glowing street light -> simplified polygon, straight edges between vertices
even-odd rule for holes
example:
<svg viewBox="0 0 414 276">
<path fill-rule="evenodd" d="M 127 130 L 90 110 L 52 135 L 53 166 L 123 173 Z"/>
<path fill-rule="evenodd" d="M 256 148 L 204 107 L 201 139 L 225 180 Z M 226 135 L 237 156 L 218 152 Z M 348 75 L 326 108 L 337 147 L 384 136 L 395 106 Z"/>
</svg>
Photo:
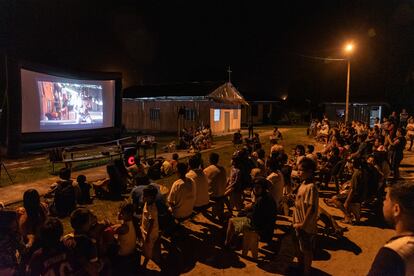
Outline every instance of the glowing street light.
<svg viewBox="0 0 414 276">
<path fill-rule="evenodd" d="M 344 48 L 344 51 L 347 56 L 347 78 L 346 97 L 345 118 L 345 123 L 349 122 L 348 121 L 349 115 L 349 104 L 350 78 L 350 56 L 353 52 L 354 51 L 354 47 L 353 43 L 347 43 Z"/>
<path fill-rule="evenodd" d="M 351 43 L 347 43 L 349 44 L 346 44 L 344 49 L 346 53 L 351 53 L 353 51 L 354 47 L 355 46 Z"/>
</svg>

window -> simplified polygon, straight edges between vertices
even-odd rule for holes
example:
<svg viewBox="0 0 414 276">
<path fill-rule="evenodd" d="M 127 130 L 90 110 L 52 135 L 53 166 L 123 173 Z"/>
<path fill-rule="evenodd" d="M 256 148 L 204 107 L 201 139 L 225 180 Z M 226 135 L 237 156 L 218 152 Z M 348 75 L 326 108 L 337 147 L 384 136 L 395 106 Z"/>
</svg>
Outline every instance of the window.
<svg viewBox="0 0 414 276">
<path fill-rule="evenodd" d="M 214 121 L 216 122 L 220 121 L 220 116 L 221 110 L 219 109 L 214 109 Z"/>
<path fill-rule="evenodd" d="M 158 108 L 151 108 L 150 111 L 150 120 L 153 121 L 160 120 L 160 109 Z"/>
<path fill-rule="evenodd" d="M 191 121 L 195 121 L 196 119 L 196 110 L 194 109 L 186 109 L 185 112 L 185 119 Z"/>
<path fill-rule="evenodd" d="M 233 112 L 233 119 L 238 119 L 239 115 L 238 117 L 239 112 L 238 114 L 239 110 L 240 109 L 234 109 Z"/>
</svg>

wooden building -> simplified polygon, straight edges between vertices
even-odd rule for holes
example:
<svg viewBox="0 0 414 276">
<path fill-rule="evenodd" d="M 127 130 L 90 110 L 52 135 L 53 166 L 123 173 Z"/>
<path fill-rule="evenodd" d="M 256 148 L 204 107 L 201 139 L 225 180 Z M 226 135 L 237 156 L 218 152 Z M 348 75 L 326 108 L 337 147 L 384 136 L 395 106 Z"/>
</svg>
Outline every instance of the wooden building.
<svg viewBox="0 0 414 276">
<path fill-rule="evenodd" d="M 137 131 L 146 133 L 163 132 L 177 132 L 184 127 L 189 128 L 189 127 L 210 126 L 213 134 L 232 132 L 241 128 L 241 105 L 248 105 L 243 97 L 230 82 L 222 84 L 215 82 L 197 82 L 186 84 L 135 86 L 125 89 L 123 95 L 122 120 L 125 127 L 128 131 Z"/>
</svg>

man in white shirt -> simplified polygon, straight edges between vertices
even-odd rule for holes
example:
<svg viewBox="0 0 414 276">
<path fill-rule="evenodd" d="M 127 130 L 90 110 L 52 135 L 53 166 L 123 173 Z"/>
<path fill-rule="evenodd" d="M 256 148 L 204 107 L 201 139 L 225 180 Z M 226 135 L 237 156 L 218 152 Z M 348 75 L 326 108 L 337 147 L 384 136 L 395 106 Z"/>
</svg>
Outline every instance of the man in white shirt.
<svg viewBox="0 0 414 276">
<path fill-rule="evenodd" d="M 225 168 L 219 165 L 218 166 L 219 159 L 219 155 L 216 153 L 211 153 L 209 158 L 210 166 L 209 166 L 203 170 L 207 178 L 209 189 L 210 197 L 215 203 L 212 208 L 213 208 L 213 215 L 220 218 L 223 216 L 224 208 L 224 203 L 226 202 L 226 198 L 224 196 L 227 184 L 227 174 Z"/>
<path fill-rule="evenodd" d="M 209 190 L 208 181 L 203 171 L 200 167 L 201 163 L 199 157 L 193 155 L 189 160 L 189 171 L 186 175 L 186 177 L 191 179 L 194 183 L 195 187 L 195 197 L 194 208 L 197 210 L 202 210 L 208 206 L 209 202 Z"/>
<path fill-rule="evenodd" d="M 179 179 L 174 182 L 171 188 L 170 193 L 167 200 L 170 206 L 170 209 L 174 217 L 178 219 L 184 219 L 190 217 L 192 213 L 194 207 L 195 197 L 195 188 L 194 182 L 190 179 L 186 177 L 187 169 L 187 165 L 183 163 L 179 163 L 177 166 L 177 172 Z"/>
</svg>

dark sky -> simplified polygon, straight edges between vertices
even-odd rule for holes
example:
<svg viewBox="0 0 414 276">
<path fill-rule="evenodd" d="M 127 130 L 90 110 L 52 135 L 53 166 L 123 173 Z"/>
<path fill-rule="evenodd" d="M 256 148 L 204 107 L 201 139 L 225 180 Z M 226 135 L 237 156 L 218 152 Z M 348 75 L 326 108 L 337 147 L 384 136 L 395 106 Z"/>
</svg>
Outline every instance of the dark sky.
<svg viewBox="0 0 414 276">
<path fill-rule="evenodd" d="M 366 99 L 373 101 L 395 99 L 396 94 L 402 103 L 413 94 L 414 64 L 414 1 L 377 0 L 277 1 L 193 1 L 148 1 L 126 0 L 111 1 L 85 0 L 0 0 L 0 49 L 9 54 L 31 61 L 75 70 L 98 71 L 118 71 L 123 73 L 125 87 L 136 84 L 166 83 L 226 80 L 226 66 L 231 65 L 233 82 L 247 97 L 260 99 L 273 98 L 288 94 L 290 99 L 301 99 L 308 98 L 314 101 L 342 100 L 346 81 L 346 64 L 342 62 L 327 62 L 306 58 L 302 56 L 341 57 L 343 44 L 348 40 L 354 40 L 357 46 L 352 62 L 351 95 L 355 99 Z"/>
</svg>

